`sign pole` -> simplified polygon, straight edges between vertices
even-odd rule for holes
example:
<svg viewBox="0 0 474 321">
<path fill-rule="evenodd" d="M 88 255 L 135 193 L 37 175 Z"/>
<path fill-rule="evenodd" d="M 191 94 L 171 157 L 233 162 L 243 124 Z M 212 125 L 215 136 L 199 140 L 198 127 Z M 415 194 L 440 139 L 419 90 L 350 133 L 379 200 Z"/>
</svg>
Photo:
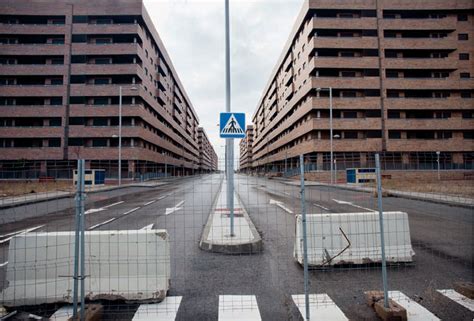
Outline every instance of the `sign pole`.
<svg viewBox="0 0 474 321">
<path fill-rule="evenodd" d="M 234 198 L 233 200 L 234 193 L 233 182 L 234 178 L 233 163 L 233 138 L 226 138 L 226 152 L 227 186 L 227 206 L 230 211 L 230 235 L 234 237 Z M 225 0 L 225 45 L 226 77 L 226 112 L 231 112 L 231 91 L 230 68 L 230 52 L 229 17 L 229 0 Z"/>
</svg>

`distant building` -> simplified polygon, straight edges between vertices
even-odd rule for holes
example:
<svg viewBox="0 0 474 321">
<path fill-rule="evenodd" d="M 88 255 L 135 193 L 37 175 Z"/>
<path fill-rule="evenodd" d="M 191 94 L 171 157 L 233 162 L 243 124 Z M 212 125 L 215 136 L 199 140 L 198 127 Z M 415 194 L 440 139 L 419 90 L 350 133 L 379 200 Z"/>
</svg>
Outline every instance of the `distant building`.
<svg viewBox="0 0 474 321">
<path fill-rule="evenodd" d="M 247 125 L 246 132 L 246 137 L 240 141 L 240 157 L 239 170 L 244 172 L 248 172 L 251 171 L 252 167 L 252 155 L 253 133 L 253 126 L 251 125 Z"/>
<path fill-rule="evenodd" d="M 252 119 L 254 136 L 252 148 L 252 166 L 254 170 L 282 171 L 285 163 L 296 164 L 298 155 L 302 154 L 314 169 L 328 169 L 330 156 L 329 87 L 333 97 L 333 143 L 334 156 L 338 161 L 338 168 L 374 166 L 374 152 L 384 151 L 382 162 L 387 168 L 403 168 L 424 169 L 426 164 L 436 164 L 438 150 L 442 168 L 473 168 L 474 156 L 474 79 L 474 40 L 474 6 L 471 0 L 438 1 L 432 0 L 404 0 L 398 1 L 382 0 L 340 1 L 310 0 L 305 2 L 282 53 L 263 92 Z M 248 164 L 247 154 L 241 154 L 241 166 Z"/>
<path fill-rule="evenodd" d="M 7 173 L 16 167 L 20 158 L 24 169 L 31 169 L 32 176 L 43 175 L 70 175 L 79 157 L 85 159 L 87 168 L 106 168 L 107 177 L 116 177 L 118 168 L 119 120 L 119 87 L 122 86 L 122 177 L 164 172 L 180 175 L 210 169 L 209 163 L 201 163 L 198 135 L 199 122 L 198 117 L 181 83 L 168 54 L 141 0 L 105 0 L 97 1 L 75 0 L 4 0 L 0 9 L 0 173 Z M 206 152 L 211 153 L 211 145 L 205 145 Z"/>
<path fill-rule="evenodd" d="M 217 171 L 217 155 L 213 148 L 205 131 L 202 127 L 198 127 L 198 132 L 199 156 L 200 170 L 206 172 Z"/>
</svg>

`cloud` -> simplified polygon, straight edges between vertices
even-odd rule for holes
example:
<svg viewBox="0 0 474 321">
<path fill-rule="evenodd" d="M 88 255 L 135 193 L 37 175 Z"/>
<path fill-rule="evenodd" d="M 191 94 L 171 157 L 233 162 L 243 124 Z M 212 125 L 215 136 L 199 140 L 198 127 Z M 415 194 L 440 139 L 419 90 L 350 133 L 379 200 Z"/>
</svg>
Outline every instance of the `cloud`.
<svg viewBox="0 0 474 321">
<path fill-rule="evenodd" d="M 225 65 L 224 0 L 144 0 L 148 12 L 170 56 L 180 79 L 200 119 L 200 125 L 204 127 L 221 161 L 224 157 L 224 140 L 220 139 L 217 127 L 219 112 L 225 111 Z M 231 80 L 232 92 L 231 99 L 233 111 L 245 112 L 249 123 L 268 80 L 292 28 L 294 22 L 304 0 L 230 0 L 231 30 Z M 238 140 L 235 141 L 236 149 L 234 154 L 238 157 Z"/>
</svg>

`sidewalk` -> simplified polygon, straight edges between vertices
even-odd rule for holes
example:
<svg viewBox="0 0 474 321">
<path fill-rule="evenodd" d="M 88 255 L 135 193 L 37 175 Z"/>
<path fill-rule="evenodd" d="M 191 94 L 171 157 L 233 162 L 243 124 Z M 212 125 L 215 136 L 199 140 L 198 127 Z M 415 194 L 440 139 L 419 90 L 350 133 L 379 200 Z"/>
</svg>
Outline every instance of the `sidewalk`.
<svg viewBox="0 0 474 321">
<path fill-rule="evenodd" d="M 20 196 L 0 198 L 0 208 L 8 208 L 30 204 L 40 202 L 65 198 L 74 197 L 76 191 L 54 191 L 50 192 L 46 192 L 26 194 Z M 148 182 L 125 184 L 120 186 L 114 185 L 107 185 L 91 187 L 86 187 L 85 192 L 88 193 L 94 193 L 126 188 L 133 187 L 144 187 L 153 188 L 159 186 L 169 184 L 166 182 L 148 181 Z"/>
<path fill-rule="evenodd" d="M 390 189 L 383 189 L 383 192 L 388 194 L 390 196 L 418 200 L 457 206 L 469 207 L 474 207 L 474 199 L 458 196 L 452 196 L 443 194 L 427 193 L 394 190 Z M 350 184 L 331 184 L 312 181 L 305 181 L 305 186 L 324 186 L 338 188 L 342 189 L 359 191 L 371 193 L 375 193 L 376 189 L 372 187 L 361 186 Z M 289 180 L 279 179 L 283 184 L 295 186 L 299 186 L 301 182 L 294 180 Z"/>
<path fill-rule="evenodd" d="M 246 254 L 260 252 L 262 248 L 262 240 L 236 193 L 234 191 L 234 236 L 230 236 L 230 211 L 227 206 L 226 180 L 224 180 L 221 186 L 221 189 L 210 214 L 206 225 L 204 229 L 200 243 L 200 248 L 207 251 L 231 254 Z"/>
</svg>

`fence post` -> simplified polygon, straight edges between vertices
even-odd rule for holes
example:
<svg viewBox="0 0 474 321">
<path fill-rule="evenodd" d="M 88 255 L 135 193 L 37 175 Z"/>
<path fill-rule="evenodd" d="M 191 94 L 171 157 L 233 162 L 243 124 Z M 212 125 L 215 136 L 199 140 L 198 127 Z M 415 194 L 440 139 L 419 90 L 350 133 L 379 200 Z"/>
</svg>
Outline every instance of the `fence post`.
<svg viewBox="0 0 474 321">
<path fill-rule="evenodd" d="M 385 252 L 384 227 L 383 220 L 382 195 L 380 159 L 379 153 L 376 153 L 375 157 L 376 167 L 377 185 L 378 207 L 379 213 L 380 235 L 381 243 L 382 265 L 382 273 L 384 296 L 384 307 L 389 309 L 389 301 L 387 279 L 386 259 Z"/>
<path fill-rule="evenodd" d="M 85 256 L 84 223 L 84 168 L 85 164 L 84 160 L 77 160 L 77 182 L 76 180 L 77 187 L 76 198 L 75 233 L 75 241 L 74 248 L 75 246 L 74 259 L 73 294 L 73 319 L 77 320 L 77 309 L 79 298 L 79 280 L 81 280 L 80 285 L 81 289 L 80 294 L 80 319 L 84 321 L 85 313 L 85 298 L 84 278 L 85 266 Z"/>
<path fill-rule="evenodd" d="M 300 190 L 301 196 L 301 208 L 303 231 L 303 248 L 304 254 L 303 252 L 304 262 L 304 283 L 305 305 L 305 320 L 310 320 L 309 294 L 308 283 L 309 282 L 308 277 L 308 270 L 307 247 L 307 234 L 306 217 L 305 198 L 305 194 L 304 171 L 304 156 L 300 154 L 300 182 L 301 192 Z"/>
</svg>

